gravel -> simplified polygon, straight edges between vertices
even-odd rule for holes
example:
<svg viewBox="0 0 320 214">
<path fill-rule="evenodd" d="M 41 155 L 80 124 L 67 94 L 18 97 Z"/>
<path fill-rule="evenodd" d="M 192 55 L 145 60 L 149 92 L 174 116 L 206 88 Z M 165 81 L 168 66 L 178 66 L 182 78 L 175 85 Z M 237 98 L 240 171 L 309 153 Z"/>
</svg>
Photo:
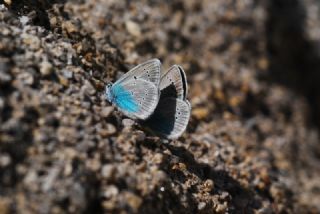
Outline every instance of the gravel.
<svg viewBox="0 0 320 214">
<path fill-rule="evenodd" d="M 319 41 L 319 18 L 312 8 L 320 8 L 319 4 L 312 0 L 295 1 L 296 7 L 289 7 L 290 1 L 281 0 L 281 5 L 271 2 L 210 0 L 165 1 L 45 1 L 41 0 L 27 1 L 5 0 L 0 3 L 0 213 L 245 213 L 320 213 L 319 201 L 320 151 L 317 125 L 311 122 L 309 118 L 317 118 L 313 108 L 318 105 L 317 80 L 312 71 L 302 74 L 301 70 L 313 68 L 312 60 L 319 58 L 319 52 L 308 52 L 300 45 L 302 53 L 306 58 L 299 66 L 289 60 L 297 60 L 290 54 L 300 53 L 287 51 L 282 45 L 287 35 L 285 30 L 288 23 L 279 24 L 279 14 L 291 16 L 282 9 L 294 10 L 306 8 L 304 41 L 316 46 Z M 150 133 L 136 121 L 126 118 L 104 99 L 105 82 L 115 81 L 119 76 L 134 66 L 151 58 L 160 58 L 165 69 L 174 64 L 180 64 L 186 72 L 189 85 L 189 99 L 192 105 L 192 115 L 186 132 L 177 141 L 166 141 Z M 301 86 L 304 90 L 297 90 L 293 82 L 277 81 L 283 75 L 294 76 L 297 72 L 305 82 Z"/>
</svg>

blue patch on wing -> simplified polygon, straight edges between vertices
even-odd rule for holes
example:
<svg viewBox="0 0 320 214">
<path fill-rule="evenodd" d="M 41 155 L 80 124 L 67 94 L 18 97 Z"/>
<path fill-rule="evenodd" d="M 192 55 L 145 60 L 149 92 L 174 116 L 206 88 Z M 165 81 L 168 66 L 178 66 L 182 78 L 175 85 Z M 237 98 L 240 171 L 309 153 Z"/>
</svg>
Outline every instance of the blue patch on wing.
<svg viewBox="0 0 320 214">
<path fill-rule="evenodd" d="M 120 85 L 115 85 L 112 87 L 114 98 L 115 96 L 115 102 L 116 104 L 119 108 L 131 113 L 134 113 L 138 111 L 139 109 L 139 107 L 136 100 L 134 98 L 130 91 L 128 91 L 125 89 Z"/>
</svg>

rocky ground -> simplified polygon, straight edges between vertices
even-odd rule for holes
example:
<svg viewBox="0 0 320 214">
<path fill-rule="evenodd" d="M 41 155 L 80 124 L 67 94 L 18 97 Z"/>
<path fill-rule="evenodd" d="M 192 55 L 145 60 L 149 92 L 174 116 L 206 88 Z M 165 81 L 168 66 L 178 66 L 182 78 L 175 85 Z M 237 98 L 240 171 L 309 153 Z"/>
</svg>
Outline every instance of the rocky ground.
<svg viewBox="0 0 320 214">
<path fill-rule="evenodd" d="M 76 0 L 64 1 L 34 0 L 28 1 L 0 0 L 0 213 L 320 213 L 320 148 L 318 131 L 320 122 L 320 77 L 318 73 L 320 66 L 320 4 L 315 0 L 273 0 L 269 1 L 191 0 L 182 1 Z M 189 84 L 189 99 L 192 105 L 192 116 L 186 132 L 179 140 L 167 143 L 158 137 L 143 131 L 143 127 L 126 118 L 106 102 L 103 95 L 104 82 L 113 81 L 134 66 L 151 58 L 158 58 L 162 61 L 164 70 L 173 64 L 181 64 L 186 71 Z"/>
</svg>

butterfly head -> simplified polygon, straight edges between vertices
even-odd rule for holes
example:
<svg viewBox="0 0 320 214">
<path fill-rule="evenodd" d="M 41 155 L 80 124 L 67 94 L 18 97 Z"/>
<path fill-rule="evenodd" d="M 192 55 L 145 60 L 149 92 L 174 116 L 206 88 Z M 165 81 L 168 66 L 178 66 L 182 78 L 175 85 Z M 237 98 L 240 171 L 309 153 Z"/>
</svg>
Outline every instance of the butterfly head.
<svg viewBox="0 0 320 214">
<path fill-rule="evenodd" d="M 110 102 L 112 102 L 113 98 L 112 92 L 111 91 L 112 83 L 108 83 L 105 88 L 105 95 L 106 99 Z"/>
</svg>

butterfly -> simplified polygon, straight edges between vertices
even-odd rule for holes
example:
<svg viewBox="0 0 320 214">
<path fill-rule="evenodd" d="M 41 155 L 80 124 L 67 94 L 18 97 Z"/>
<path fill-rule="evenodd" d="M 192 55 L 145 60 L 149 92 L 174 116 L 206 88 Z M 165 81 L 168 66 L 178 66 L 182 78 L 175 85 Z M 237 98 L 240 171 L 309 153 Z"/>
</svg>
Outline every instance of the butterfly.
<svg viewBox="0 0 320 214">
<path fill-rule="evenodd" d="M 160 92 L 160 97 L 159 102 L 156 108 L 153 113 L 144 123 L 147 126 L 159 134 L 169 139 L 176 139 L 182 135 L 186 128 L 188 124 L 191 110 L 191 106 L 189 102 L 186 97 L 188 89 L 187 84 L 186 76 L 182 66 L 174 65 L 169 69 L 161 75 L 161 78 L 159 86 Z"/>
<path fill-rule="evenodd" d="M 160 94 L 159 89 L 160 80 L 161 72 L 161 62 L 157 59 L 153 59 L 140 64 L 133 68 L 114 83 L 110 83 L 106 85 L 105 92 L 105 96 L 107 100 L 113 104 L 124 114 L 129 117 L 133 119 L 137 119 L 144 120 L 148 118 L 154 111 L 158 103 Z"/>
</svg>

